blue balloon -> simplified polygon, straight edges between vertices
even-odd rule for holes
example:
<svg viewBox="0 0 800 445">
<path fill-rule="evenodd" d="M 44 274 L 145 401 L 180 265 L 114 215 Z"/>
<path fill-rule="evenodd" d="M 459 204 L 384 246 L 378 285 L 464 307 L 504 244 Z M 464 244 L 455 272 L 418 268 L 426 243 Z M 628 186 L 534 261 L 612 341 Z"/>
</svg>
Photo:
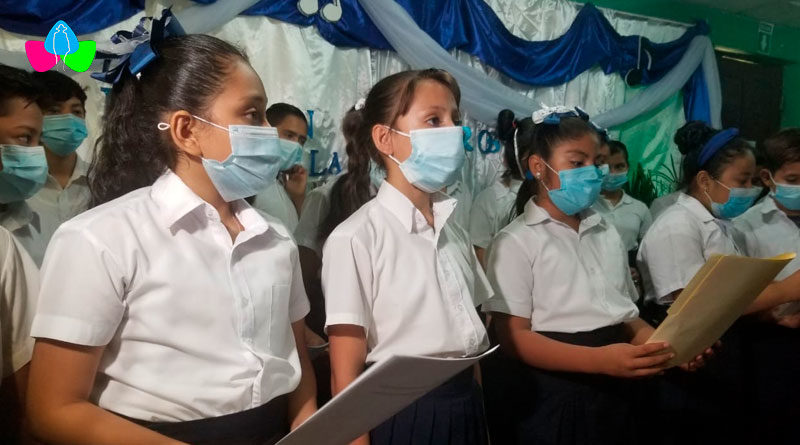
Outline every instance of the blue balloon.
<svg viewBox="0 0 800 445">
<path fill-rule="evenodd" d="M 52 54 L 65 55 L 77 52 L 79 48 L 78 40 L 72 29 L 63 20 L 59 20 L 50 30 L 47 36 L 44 44 L 45 50 Z"/>
</svg>

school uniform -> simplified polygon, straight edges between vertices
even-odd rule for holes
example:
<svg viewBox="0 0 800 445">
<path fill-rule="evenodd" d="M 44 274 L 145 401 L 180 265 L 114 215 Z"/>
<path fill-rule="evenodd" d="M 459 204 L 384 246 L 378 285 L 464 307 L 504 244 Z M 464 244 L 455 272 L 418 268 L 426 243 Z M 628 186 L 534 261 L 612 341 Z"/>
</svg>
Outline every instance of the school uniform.
<svg viewBox="0 0 800 445">
<path fill-rule="evenodd" d="M 693 373 L 672 369 L 656 385 L 656 409 L 660 418 L 667 419 L 675 426 L 662 437 L 664 443 L 702 443 L 715 442 L 724 443 L 741 439 L 741 429 L 747 422 L 745 414 L 747 407 L 742 388 L 746 387 L 743 333 L 740 324 L 735 324 L 722 338 L 723 346 L 703 368 Z M 683 289 L 713 254 L 734 255 L 746 255 L 743 237 L 730 221 L 715 218 L 701 202 L 682 192 L 674 204 L 665 210 L 655 221 L 642 240 L 637 260 L 646 291 L 643 318 L 656 326 L 666 317 L 667 308 L 673 301 L 672 293 Z M 730 426 L 720 431 L 711 431 L 706 425 L 730 422 Z"/>
<path fill-rule="evenodd" d="M 322 223 L 328 214 L 330 207 L 330 197 L 332 188 L 338 178 L 336 178 L 308 192 L 305 197 L 301 213 L 296 227 L 294 231 L 294 236 L 298 245 L 313 250 L 321 259 L 324 240 L 320 239 L 319 235 Z"/>
<path fill-rule="evenodd" d="M 34 262 L 39 268 L 41 266 L 47 245 L 49 240 L 45 231 L 46 228 L 40 215 L 36 212 L 24 201 L 7 204 L 4 211 L 0 211 L 0 225 L 10 232 L 19 242 L 23 246 Z"/>
<path fill-rule="evenodd" d="M 274 443 L 287 431 L 287 394 L 297 387 L 302 372 L 290 323 L 302 320 L 309 308 L 303 286 L 296 247 L 287 229 L 275 220 L 267 220 L 242 200 L 231 203 L 244 230 L 232 241 L 216 210 L 193 192 L 177 175 L 168 170 L 155 183 L 88 211 L 63 224 L 54 234 L 43 267 L 40 300 L 31 335 L 86 346 L 105 346 L 90 399 L 92 403 L 175 438 L 193 443 Z"/>
<path fill-rule="evenodd" d="M 509 187 L 500 182 L 496 182 L 479 194 L 472 205 L 470 214 L 469 231 L 471 241 L 473 245 L 480 248 L 487 249 L 496 233 L 512 221 L 514 206 L 519 188 L 523 182 L 511 179 Z"/>
<path fill-rule="evenodd" d="M 13 374 L 29 362 L 32 354 L 34 341 L 30 334 L 31 323 L 35 310 L 39 284 L 38 269 L 25 250 L 8 230 L 0 227 L 0 309 L 0 368 L 3 379 Z"/>
<path fill-rule="evenodd" d="M 676 203 L 680 195 L 683 194 L 683 191 L 679 190 L 657 198 L 651 203 L 650 208 L 651 215 L 653 220 L 657 219 L 660 214 L 665 210 L 671 206 Z"/>
<path fill-rule="evenodd" d="M 473 200 L 472 192 L 462 181 L 457 181 L 453 184 L 445 188 L 445 193 L 456 200 L 456 206 L 450 219 L 465 231 L 468 231 L 470 224 L 470 217 Z"/>
<path fill-rule="evenodd" d="M 628 270 L 626 252 L 617 231 L 597 213 L 590 209 L 583 212 L 578 232 L 553 218 L 532 200 L 526 204 L 524 213 L 499 232 L 488 251 L 487 274 L 496 294 L 484 304 L 483 311 L 503 313 L 531 320 L 531 330 L 561 342 L 594 347 L 629 341 L 623 324 L 637 318 L 636 292 Z M 506 392 L 487 404 L 487 412 L 502 419 L 491 424 L 513 430 L 503 443 L 569 444 L 584 443 L 631 443 L 636 437 L 635 414 L 632 397 L 636 392 L 628 381 L 601 376 L 539 370 L 512 359 L 508 359 L 500 374 L 485 375 L 487 399 L 491 391 L 488 387 L 506 387 Z"/>
<path fill-rule="evenodd" d="M 91 193 L 89 189 L 88 175 L 89 163 L 78 157 L 72 174 L 65 187 L 62 187 L 52 175 L 48 174 L 45 184 L 39 192 L 26 201 L 31 210 L 40 216 L 43 242 L 46 246 L 58 227 L 64 222 L 88 209 L 91 201 Z M 42 264 L 40 258 L 37 264 Z"/>
<path fill-rule="evenodd" d="M 644 203 L 633 198 L 623 191 L 622 197 L 616 204 L 612 204 L 608 199 L 601 195 L 592 207 L 592 209 L 599 213 L 615 227 L 619 234 L 627 252 L 633 252 L 637 250 L 639 242 L 643 237 L 652 223 L 652 219 L 650 211 Z"/>
<path fill-rule="evenodd" d="M 797 401 L 800 397 L 800 387 L 797 383 L 797 371 L 800 367 L 800 332 L 796 329 L 786 328 L 773 323 L 754 323 L 748 327 L 746 338 L 750 355 L 748 359 L 753 400 L 750 404 L 755 407 L 757 419 L 754 423 L 758 428 L 754 436 L 766 443 L 793 443 L 797 441 L 796 433 L 791 426 L 800 413 Z M 734 221 L 735 226 L 740 230 L 744 237 L 748 254 L 757 257 L 771 257 L 785 253 L 800 253 L 800 228 L 788 215 L 778 208 L 773 198 L 768 196 Z M 777 275 L 776 280 L 783 280 L 800 269 L 800 259 L 796 257 Z M 776 317 L 800 312 L 800 303 L 789 303 L 772 310 Z"/>
<path fill-rule="evenodd" d="M 326 304 L 326 326 L 345 324 L 363 327 L 366 335 L 368 365 L 396 354 L 448 357 L 474 356 L 486 350 L 489 344 L 486 332 L 475 308 L 491 296 L 491 290 L 468 240 L 466 232 L 451 220 L 456 204 L 455 200 L 442 194 L 432 194 L 434 227 L 430 227 L 411 201 L 385 180 L 375 198 L 364 205 L 334 230 L 324 245 L 322 281 Z M 425 443 L 486 444 L 486 434 L 480 389 L 467 371 L 455 377 L 394 416 L 371 432 L 372 444 L 412 443 L 424 436 Z"/>
<path fill-rule="evenodd" d="M 298 216 L 296 208 L 293 202 L 286 191 L 284 186 L 280 182 L 275 182 L 255 196 L 252 206 L 257 209 L 261 210 L 276 218 L 293 234 L 298 224 Z"/>
</svg>

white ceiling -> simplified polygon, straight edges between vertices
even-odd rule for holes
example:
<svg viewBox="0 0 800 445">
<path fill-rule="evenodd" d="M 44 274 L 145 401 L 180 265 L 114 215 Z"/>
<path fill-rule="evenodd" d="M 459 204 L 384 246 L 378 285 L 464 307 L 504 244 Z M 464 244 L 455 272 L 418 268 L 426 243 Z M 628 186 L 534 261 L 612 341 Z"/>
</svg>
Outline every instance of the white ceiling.
<svg viewBox="0 0 800 445">
<path fill-rule="evenodd" d="M 682 0 L 687 3 L 701 4 L 709 7 L 743 15 L 751 17 L 761 21 L 800 28 L 800 0 Z"/>
</svg>

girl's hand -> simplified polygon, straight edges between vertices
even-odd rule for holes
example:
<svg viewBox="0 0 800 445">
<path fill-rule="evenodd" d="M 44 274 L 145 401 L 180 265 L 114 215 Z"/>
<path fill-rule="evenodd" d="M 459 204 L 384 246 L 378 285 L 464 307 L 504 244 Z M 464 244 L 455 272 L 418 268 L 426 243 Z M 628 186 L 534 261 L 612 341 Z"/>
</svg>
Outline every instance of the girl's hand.
<svg viewBox="0 0 800 445">
<path fill-rule="evenodd" d="M 775 322 L 779 325 L 790 328 L 795 329 L 800 328 L 800 313 L 793 314 L 782 316 L 777 318 Z"/>
<path fill-rule="evenodd" d="M 286 176 L 285 187 L 288 195 L 293 199 L 301 198 L 305 195 L 308 178 L 308 173 L 306 169 L 299 165 L 295 165 L 285 172 Z"/>
<path fill-rule="evenodd" d="M 667 351 L 669 345 L 665 343 L 649 343 L 638 346 L 626 343 L 618 343 L 598 348 L 600 355 L 599 372 L 616 377 L 633 378 L 651 376 L 661 372 L 669 367 L 666 363 L 676 355 Z"/>
<path fill-rule="evenodd" d="M 717 341 L 712 347 L 706 349 L 703 353 L 699 355 L 689 362 L 680 365 L 680 368 L 686 371 L 692 372 L 704 366 L 705 366 L 705 360 L 711 358 L 714 354 L 714 349 L 719 349 L 721 346 L 721 342 Z"/>
</svg>

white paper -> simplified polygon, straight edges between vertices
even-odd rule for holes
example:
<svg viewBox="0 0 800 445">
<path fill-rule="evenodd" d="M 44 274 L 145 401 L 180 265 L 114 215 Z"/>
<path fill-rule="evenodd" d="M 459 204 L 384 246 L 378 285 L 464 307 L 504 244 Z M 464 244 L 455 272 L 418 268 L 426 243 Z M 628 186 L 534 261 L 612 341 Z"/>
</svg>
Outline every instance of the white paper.
<svg viewBox="0 0 800 445">
<path fill-rule="evenodd" d="M 392 356 L 371 366 L 343 391 L 320 409 L 299 427 L 281 440 L 277 445 L 298 445 L 321 444 L 331 445 L 346 444 L 371 430 L 427 393 L 496 350 L 497 346 L 478 356 L 466 358 L 441 358 L 417 356 Z"/>
</svg>

